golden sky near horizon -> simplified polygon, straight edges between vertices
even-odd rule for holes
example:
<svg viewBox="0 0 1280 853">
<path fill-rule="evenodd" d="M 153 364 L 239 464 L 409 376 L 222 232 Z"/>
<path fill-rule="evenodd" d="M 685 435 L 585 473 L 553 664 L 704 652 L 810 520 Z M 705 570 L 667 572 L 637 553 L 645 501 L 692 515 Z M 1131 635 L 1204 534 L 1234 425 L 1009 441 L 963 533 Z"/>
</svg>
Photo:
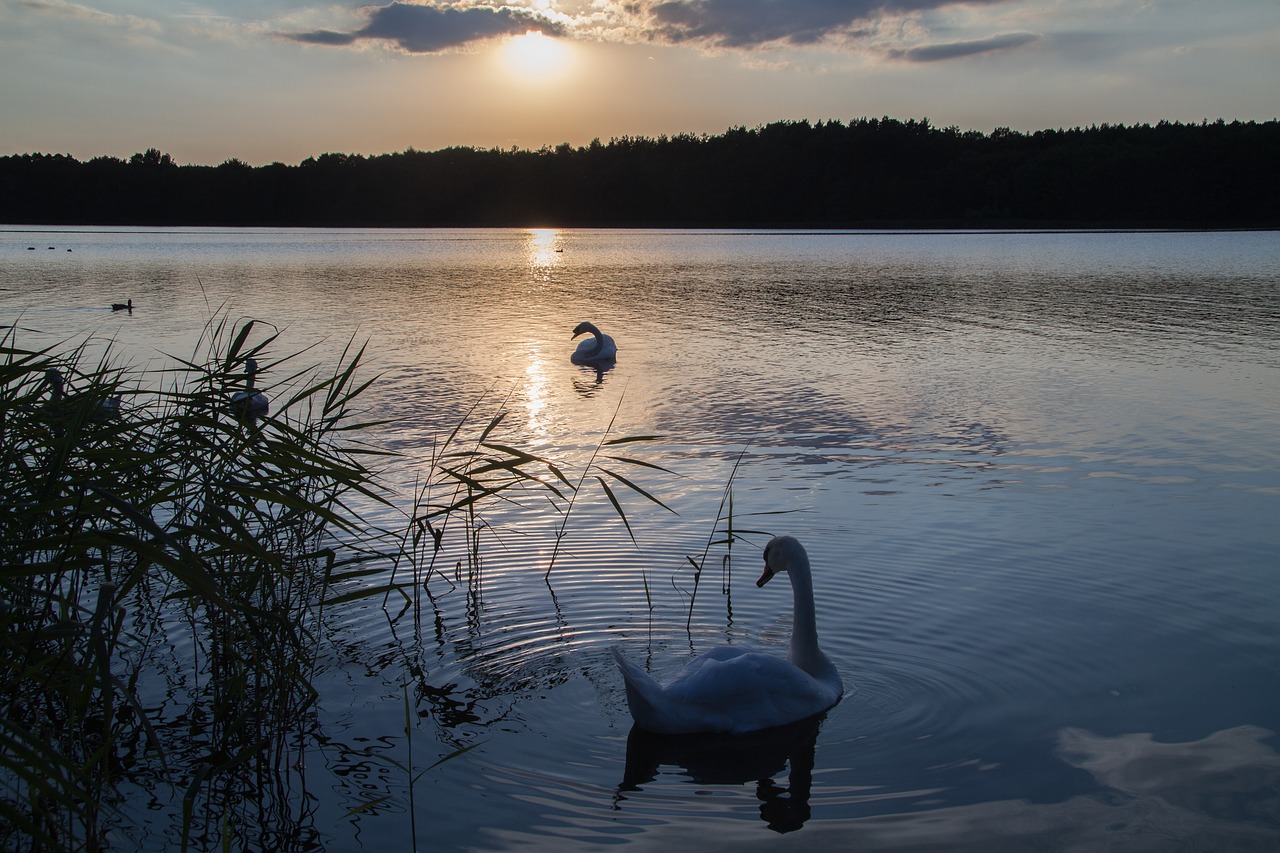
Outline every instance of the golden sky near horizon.
<svg viewBox="0 0 1280 853">
<path fill-rule="evenodd" d="M 509 0 L 420 0 L 380 4 L 303 0 L 213 0 L 175 3 L 156 0 L 0 0 L 0 153 L 67 153 L 82 159 L 160 148 L 180 163 L 216 164 L 234 156 L 253 164 L 295 162 L 324 152 L 373 153 L 454 146 L 535 148 L 632 135 L 710 134 L 782 120 L 849 120 L 861 117 L 927 118 L 934 124 L 988 132 L 997 127 L 1031 130 L 1105 123 L 1276 119 L 1280 107 L 1280 3 L 1236 0 L 1208 4 L 1183 0 L 723 0 Z"/>
</svg>

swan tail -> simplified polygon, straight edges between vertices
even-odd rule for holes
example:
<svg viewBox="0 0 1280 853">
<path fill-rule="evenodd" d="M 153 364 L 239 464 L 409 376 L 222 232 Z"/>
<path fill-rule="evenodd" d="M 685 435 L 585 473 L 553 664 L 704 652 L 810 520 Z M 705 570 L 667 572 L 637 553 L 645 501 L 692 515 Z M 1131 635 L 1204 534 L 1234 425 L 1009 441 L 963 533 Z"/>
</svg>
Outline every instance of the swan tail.
<svg viewBox="0 0 1280 853">
<path fill-rule="evenodd" d="M 657 703 L 661 699 L 662 688 L 644 669 L 627 658 L 618 646 L 612 646 L 611 651 L 623 675 L 626 687 L 628 705 L 634 720 L 641 727 L 652 731 L 660 730 L 661 711 Z"/>
</svg>

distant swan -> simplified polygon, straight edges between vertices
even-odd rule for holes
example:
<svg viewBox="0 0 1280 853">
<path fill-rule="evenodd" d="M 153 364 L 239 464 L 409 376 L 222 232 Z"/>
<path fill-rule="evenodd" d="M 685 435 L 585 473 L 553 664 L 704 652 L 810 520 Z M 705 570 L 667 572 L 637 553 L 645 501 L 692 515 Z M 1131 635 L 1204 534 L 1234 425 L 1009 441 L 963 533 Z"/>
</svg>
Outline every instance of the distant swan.
<svg viewBox="0 0 1280 853">
<path fill-rule="evenodd" d="M 253 419 L 264 416 L 268 413 L 269 403 L 267 396 L 263 393 L 255 390 L 255 381 L 258 365 L 255 359 L 249 358 L 246 362 L 246 371 L 247 375 L 246 390 L 235 392 L 231 398 L 231 404 L 238 417 L 245 419 Z"/>
<path fill-rule="evenodd" d="M 130 297 L 127 303 L 112 303 L 111 308 L 112 311 L 117 311 L 126 310 L 132 313 L 132 301 Z"/>
<path fill-rule="evenodd" d="M 575 327 L 571 339 L 587 333 L 593 335 L 592 339 L 580 342 L 571 357 L 572 362 L 582 364 L 588 364 L 617 359 L 617 347 L 612 337 L 604 334 L 593 324 L 589 322 L 582 322 Z"/>
<path fill-rule="evenodd" d="M 695 658 L 664 686 L 658 683 L 614 646 L 612 650 L 624 677 L 629 708 L 638 727 L 660 734 L 707 732 L 742 733 L 784 725 L 813 716 L 833 706 L 844 693 L 840 674 L 818 646 L 809 559 L 802 545 L 790 535 L 772 538 L 764 550 L 765 568 L 756 586 L 762 586 L 780 570 L 788 573 L 793 589 L 793 624 L 789 660 L 735 647 L 720 647 Z"/>
<path fill-rule="evenodd" d="M 58 370 L 50 368 L 45 371 L 45 380 L 51 389 L 47 409 L 55 418 L 65 418 L 71 416 L 70 406 L 78 405 L 83 396 L 79 394 L 68 398 L 65 393 L 64 380 Z M 121 399 L 117 395 L 98 400 L 87 416 L 90 421 L 98 422 L 119 419 L 121 415 Z"/>
</svg>

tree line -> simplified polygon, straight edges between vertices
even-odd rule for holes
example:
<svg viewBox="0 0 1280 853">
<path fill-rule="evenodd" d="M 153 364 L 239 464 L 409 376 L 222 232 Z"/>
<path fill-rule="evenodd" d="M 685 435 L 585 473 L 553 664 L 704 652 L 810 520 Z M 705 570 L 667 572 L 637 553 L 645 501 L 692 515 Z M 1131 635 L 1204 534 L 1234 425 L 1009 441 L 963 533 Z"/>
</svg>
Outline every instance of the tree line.
<svg viewBox="0 0 1280 853">
<path fill-rule="evenodd" d="M 124 159 L 102 155 L 83 162 L 67 155 L 25 154 L 0 157 L 0 221 L 15 224 L 440 227 L 461 226 L 883 227 L 1280 227 L 1280 121 L 1099 125 L 1024 133 L 1002 128 L 988 134 L 933 126 L 927 121 L 884 118 L 821 122 L 789 121 L 707 135 L 624 137 L 577 147 L 566 144 L 534 150 L 458 147 L 367 156 L 327 152 L 292 166 L 277 162 L 256 168 L 234 158 L 216 166 L 179 164 L 156 148 Z"/>
</svg>

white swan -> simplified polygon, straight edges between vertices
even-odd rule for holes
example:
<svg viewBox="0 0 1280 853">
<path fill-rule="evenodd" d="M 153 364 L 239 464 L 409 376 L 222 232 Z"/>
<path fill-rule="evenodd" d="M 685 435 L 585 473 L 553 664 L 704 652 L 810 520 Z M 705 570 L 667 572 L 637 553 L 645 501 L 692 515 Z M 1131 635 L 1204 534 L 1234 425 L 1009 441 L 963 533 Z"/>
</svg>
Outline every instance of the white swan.
<svg viewBox="0 0 1280 853">
<path fill-rule="evenodd" d="M 571 339 L 588 332 L 593 335 L 593 339 L 581 341 L 570 358 L 573 363 L 588 364 L 614 360 L 617 355 L 617 347 L 612 337 L 604 334 L 593 324 L 589 322 L 582 322 L 575 327 Z"/>
<path fill-rule="evenodd" d="M 238 416 L 243 419 L 253 419 L 264 416 L 268 413 L 269 401 L 265 394 L 255 390 L 255 379 L 258 366 L 255 359 L 251 358 L 246 360 L 246 371 L 247 375 L 246 390 L 235 392 L 231 398 L 231 405 Z"/>
<path fill-rule="evenodd" d="M 802 545 L 790 535 L 772 538 L 764 550 L 765 568 L 756 586 L 762 586 L 779 571 L 787 572 L 792 583 L 794 604 L 789 660 L 735 647 L 720 647 L 697 657 L 664 686 L 657 683 L 645 670 L 627 659 L 616 645 L 612 650 L 625 678 L 629 708 L 638 727 L 661 734 L 708 732 L 742 733 L 788 724 L 817 714 L 833 706 L 844 693 L 840 674 L 818 646 L 809 559 Z"/>
</svg>

